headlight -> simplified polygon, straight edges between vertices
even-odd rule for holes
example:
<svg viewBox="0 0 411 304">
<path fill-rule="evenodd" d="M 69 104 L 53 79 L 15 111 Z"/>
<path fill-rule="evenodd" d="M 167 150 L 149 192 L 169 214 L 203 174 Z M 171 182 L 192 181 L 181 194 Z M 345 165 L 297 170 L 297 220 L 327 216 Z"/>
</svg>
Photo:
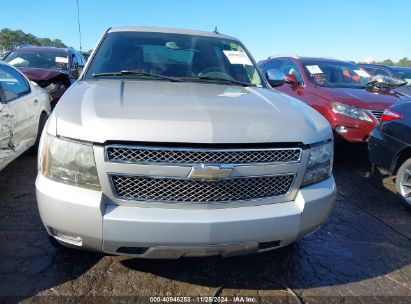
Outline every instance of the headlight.
<svg viewBox="0 0 411 304">
<path fill-rule="evenodd" d="M 41 157 L 41 171 L 44 176 L 58 182 L 89 189 L 96 190 L 101 190 L 95 163 L 92 145 L 65 140 L 44 133 L 45 138 L 43 145 L 43 153 Z"/>
<path fill-rule="evenodd" d="M 329 141 L 324 143 L 315 144 L 311 146 L 307 169 L 301 186 L 306 186 L 312 184 L 317 183 L 326 179 L 330 177 L 332 173 L 333 160 L 334 152 L 334 145 L 333 141 Z"/>
<path fill-rule="evenodd" d="M 339 114 L 353 118 L 366 121 L 373 122 L 372 118 L 363 110 L 357 107 L 351 106 L 337 102 L 333 101 L 332 103 L 331 101 L 332 111 L 335 113 Z"/>
</svg>

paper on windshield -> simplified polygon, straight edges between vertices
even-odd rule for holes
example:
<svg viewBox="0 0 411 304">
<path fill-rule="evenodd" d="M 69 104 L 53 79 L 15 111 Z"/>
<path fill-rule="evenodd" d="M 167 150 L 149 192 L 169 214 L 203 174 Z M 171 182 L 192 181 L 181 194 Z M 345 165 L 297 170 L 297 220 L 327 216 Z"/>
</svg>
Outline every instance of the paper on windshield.
<svg viewBox="0 0 411 304">
<path fill-rule="evenodd" d="M 359 76 L 369 78 L 367 77 L 371 77 L 370 73 L 369 75 L 365 70 L 359 69 L 361 70 L 354 70 L 355 73 Z"/>
<path fill-rule="evenodd" d="M 231 64 L 237 64 L 248 65 L 252 66 L 253 64 L 245 52 L 239 51 L 232 51 L 224 50 L 223 52 Z"/>
<path fill-rule="evenodd" d="M 323 72 L 318 65 L 307 65 L 306 67 L 310 73 L 311 74 L 322 74 Z"/>
<path fill-rule="evenodd" d="M 56 63 L 68 63 L 68 57 L 56 57 L 55 60 Z"/>
<path fill-rule="evenodd" d="M 27 67 L 29 64 L 30 63 L 26 60 L 22 58 L 18 57 L 8 62 L 8 63 L 14 66 L 25 67 Z"/>
</svg>

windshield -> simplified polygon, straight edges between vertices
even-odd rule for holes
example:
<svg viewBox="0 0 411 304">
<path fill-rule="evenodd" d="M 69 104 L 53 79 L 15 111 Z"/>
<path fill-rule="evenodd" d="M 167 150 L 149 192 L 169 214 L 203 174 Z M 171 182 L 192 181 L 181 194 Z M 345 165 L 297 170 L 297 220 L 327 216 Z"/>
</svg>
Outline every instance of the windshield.
<svg viewBox="0 0 411 304">
<path fill-rule="evenodd" d="M 406 81 L 407 81 L 407 86 L 411 86 L 411 68 L 403 67 L 399 67 L 395 68 L 394 67 L 390 68 L 394 71 L 394 77 L 402 79 Z"/>
<path fill-rule="evenodd" d="M 51 69 L 68 70 L 68 58 L 66 53 L 62 52 L 38 51 L 16 50 L 8 55 L 4 60 L 10 64 L 16 67 L 27 67 L 38 68 Z"/>
<path fill-rule="evenodd" d="M 148 74 L 172 77 L 187 81 L 216 81 L 223 80 L 241 82 L 251 86 L 262 86 L 262 81 L 258 72 L 244 48 L 238 41 L 191 35 L 150 32 L 112 32 L 107 35 L 95 55 L 86 74 L 85 79 L 94 79 L 94 76 L 164 80 L 166 78 L 152 77 Z M 137 73 L 120 73 L 123 71 L 131 71 Z"/>
<path fill-rule="evenodd" d="M 358 66 L 349 62 L 331 61 L 305 61 L 303 64 L 305 72 L 311 82 L 316 85 L 324 87 L 351 88 L 365 88 L 366 85 L 370 76 L 365 70 Z"/>
</svg>

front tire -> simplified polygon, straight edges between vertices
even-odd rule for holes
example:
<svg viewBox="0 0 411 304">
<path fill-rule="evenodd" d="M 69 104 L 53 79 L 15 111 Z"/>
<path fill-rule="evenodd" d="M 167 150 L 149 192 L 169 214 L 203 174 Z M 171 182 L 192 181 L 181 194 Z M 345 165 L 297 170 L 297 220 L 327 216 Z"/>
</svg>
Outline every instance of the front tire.
<svg viewBox="0 0 411 304">
<path fill-rule="evenodd" d="M 404 162 L 398 170 L 396 178 L 396 188 L 397 192 L 400 196 L 402 201 L 405 205 L 405 206 L 411 210 L 411 158 Z"/>
<path fill-rule="evenodd" d="M 39 122 L 37 135 L 35 143 L 29 150 L 30 155 L 31 154 L 35 154 L 37 153 L 40 140 L 43 129 L 47 121 L 48 117 L 48 116 L 44 111 L 40 116 Z"/>
</svg>

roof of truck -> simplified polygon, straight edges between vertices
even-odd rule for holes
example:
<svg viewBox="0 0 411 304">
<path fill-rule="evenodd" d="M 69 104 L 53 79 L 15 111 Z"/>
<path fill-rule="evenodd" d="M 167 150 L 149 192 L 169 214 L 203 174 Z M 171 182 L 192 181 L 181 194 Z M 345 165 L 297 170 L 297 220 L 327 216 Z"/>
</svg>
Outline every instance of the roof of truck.
<svg viewBox="0 0 411 304">
<path fill-rule="evenodd" d="M 286 59 L 290 58 L 297 59 L 303 61 L 310 61 L 327 62 L 331 61 L 340 62 L 351 62 L 351 61 L 338 58 L 328 57 L 310 57 L 306 56 L 288 55 L 279 55 L 275 56 L 272 56 L 268 57 L 268 60 L 275 59 Z"/>
<path fill-rule="evenodd" d="M 221 38 L 233 40 L 238 40 L 237 38 L 218 33 L 211 31 L 210 32 L 193 30 L 181 29 L 172 28 L 152 27 L 125 26 L 120 27 L 114 27 L 109 29 L 108 32 L 154 32 L 161 33 L 180 34 L 198 36 L 212 37 L 217 38 Z"/>
<path fill-rule="evenodd" d="M 22 50 L 32 52 L 40 52 L 45 51 L 50 52 L 63 53 L 63 52 L 67 53 L 69 49 L 70 48 L 60 48 L 48 46 L 36 46 L 28 45 L 24 45 L 16 48 L 15 51 Z"/>
</svg>

